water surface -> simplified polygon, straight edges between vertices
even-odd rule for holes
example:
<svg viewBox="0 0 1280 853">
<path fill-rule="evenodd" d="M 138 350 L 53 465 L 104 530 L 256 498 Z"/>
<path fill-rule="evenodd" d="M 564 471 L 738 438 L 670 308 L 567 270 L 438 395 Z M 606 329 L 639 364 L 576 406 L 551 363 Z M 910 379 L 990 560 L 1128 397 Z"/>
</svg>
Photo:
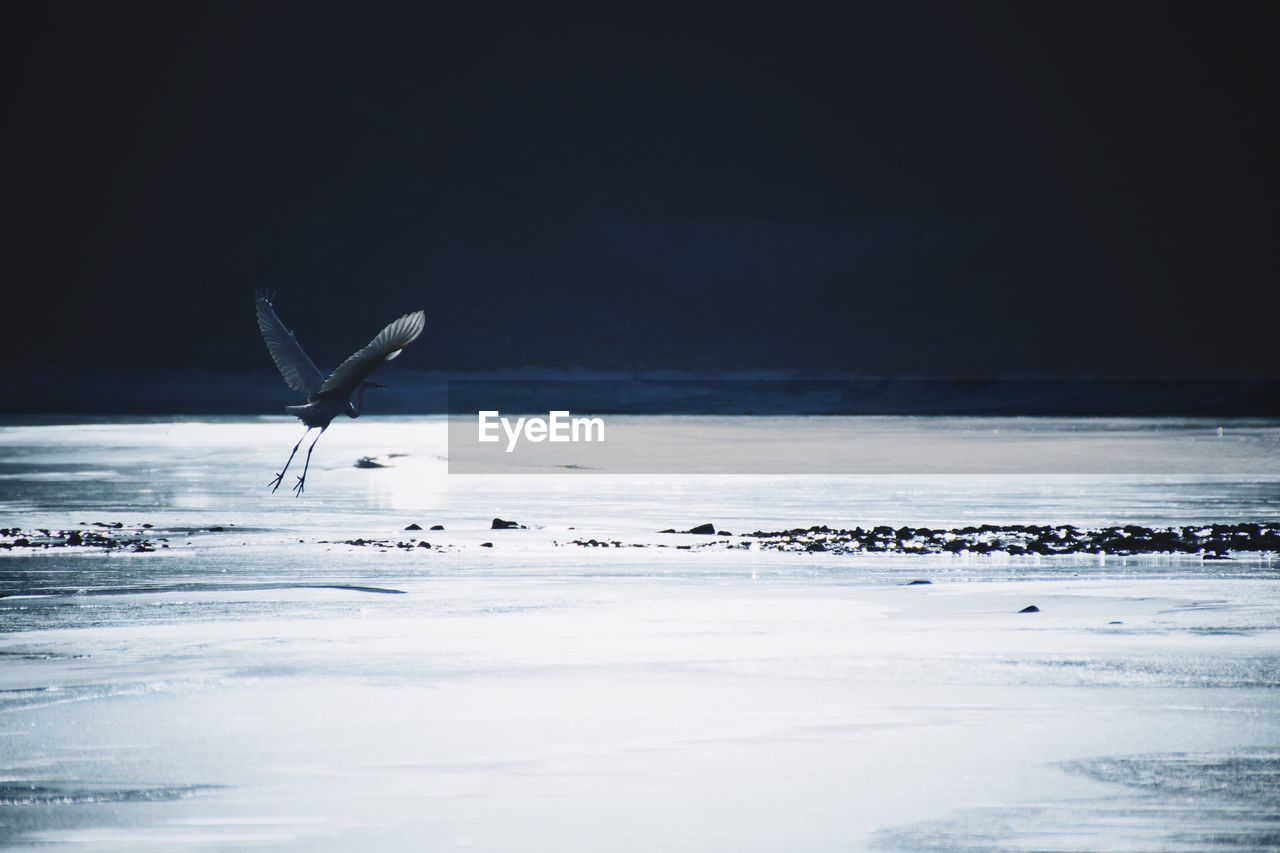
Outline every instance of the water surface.
<svg viewBox="0 0 1280 853">
<path fill-rule="evenodd" d="M 798 525 L 1179 524 L 1276 519 L 1280 505 L 1274 425 L 1252 423 L 1235 455 L 1253 460 L 1247 470 L 1106 474 L 652 475 L 449 476 L 443 419 L 371 418 L 336 425 L 320 442 L 302 498 L 265 488 L 302 430 L 282 419 L 17 424 L 0 428 L 0 527 L 66 528 L 119 521 L 171 546 L 151 553 L 56 550 L 0 554 L 0 843 L 56 849 L 286 849 L 695 850 L 970 849 L 1264 849 L 1277 843 L 1274 793 L 1280 742 L 1280 599 L 1274 556 L 1215 563 L 1184 556 L 1035 558 L 761 553 L 751 549 L 580 548 L 562 543 L 588 535 L 651 545 L 697 541 L 656 531 L 708 522 L 736 533 Z M 1189 442 L 1218 441 L 1215 424 L 1124 421 L 1148 453 L 1184 454 Z M 354 538 L 432 543 L 412 550 L 341 544 Z M 390 468 L 354 468 L 356 458 L 396 453 Z M 529 529 L 490 531 L 493 516 L 517 520 Z M 947 429 L 947 422 L 912 419 L 913 430 Z M 1069 448 L 1078 423 L 1049 437 Z M 1045 424 L 1000 423 L 1005 435 Z M 824 417 L 810 427 L 828 433 L 839 421 Z"/>
</svg>

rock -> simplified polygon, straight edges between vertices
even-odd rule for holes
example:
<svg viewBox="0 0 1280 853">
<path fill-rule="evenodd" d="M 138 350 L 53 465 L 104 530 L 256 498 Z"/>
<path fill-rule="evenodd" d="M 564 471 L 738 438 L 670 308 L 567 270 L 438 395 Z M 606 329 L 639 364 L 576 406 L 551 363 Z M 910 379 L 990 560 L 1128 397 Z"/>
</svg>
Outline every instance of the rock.
<svg viewBox="0 0 1280 853">
<path fill-rule="evenodd" d="M 1280 553 L 1280 523 L 1249 523 L 1200 525 L 1155 530 L 1137 525 L 1081 528 L 1070 525 L 985 525 L 943 529 L 879 526 L 868 530 L 861 527 L 836 530 L 824 525 L 769 532 L 758 531 L 744 535 L 756 539 L 760 548 L 783 551 L 803 551 L 811 542 L 820 541 L 831 553 L 877 553 L 888 552 L 971 555 L 975 557 L 991 554 L 1046 556 L 1073 554 L 1199 554 L 1204 560 L 1230 560 L 1235 553 Z M 727 536 L 733 535 L 706 524 L 684 531 L 668 528 L 661 532 Z"/>
<path fill-rule="evenodd" d="M 441 531 L 445 530 L 444 526 L 440 524 L 436 524 L 431 527 L 430 530 L 435 531 Z"/>
<path fill-rule="evenodd" d="M 1111 625 L 1120 625 L 1124 624 L 1123 621 L 1117 620 L 1112 620 L 1114 621 L 1110 621 L 1106 624 Z"/>
<path fill-rule="evenodd" d="M 930 585 L 933 583 L 929 580 L 925 579 L 916 579 L 908 582 L 906 585 L 910 586 L 921 585 Z"/>
<path fill-rule="evenodd" d="M 419 548 L 426 548 L 428 549 L 432 546 L 428 542 L 424 541 L 420 541 L 416 547 Z"/>
<path fill-rule="evenodd" d="M 493 543 L 489 542 L 483 542 L 485 543 L 481 543 L 480 547 L 491 548 L 493 547 Z"/>
<path fill-rule="evenodd" d="M 404 528 L 402 528 L 406 531 L 418 531 L 422 530 L 421 526 L 416 523 L 412 523 Z"/>
<path fill-rule="evenodd" d="M 504 520 L 500 518 L 493 518 L 491 525 L 491 529 L 495 530 L 506 529 L 518 529 L 521 527 L 517 522 Z"/>
<path fill-rule="evenodd" d="M 1017 612 L 1022 613 L 1037 613 L 1041 610 L 1035 605 L 1030 605 Z"/>
</svg>

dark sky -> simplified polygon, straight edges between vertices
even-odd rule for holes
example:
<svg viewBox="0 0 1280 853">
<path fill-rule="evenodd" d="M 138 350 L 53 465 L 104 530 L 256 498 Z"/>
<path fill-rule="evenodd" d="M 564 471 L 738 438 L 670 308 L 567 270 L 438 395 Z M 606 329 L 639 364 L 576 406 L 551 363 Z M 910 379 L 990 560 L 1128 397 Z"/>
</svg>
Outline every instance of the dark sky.
<svg viewBox="0 0 1280 853">
<path fill-rule="evenodd" d="M 806 367 L 895 373 L 997 375 L 1034 371 L 1148 376 L 1280 376 L 1277 336 L 1277 29 L 1266 4 L 943 3 L 708 5 L 377 4 L 57 3 L 10 16 L 5 134 L 11 219 L 5 366 L 267 368 L 252 316 L 253 289 L 277 289 L 279 310 L 322 366 L 330 366 L 403 311 L 425 307 L 429 330 L 403 364 L 461 370 L 526 364 L 631 367 Z"/>
</svg>

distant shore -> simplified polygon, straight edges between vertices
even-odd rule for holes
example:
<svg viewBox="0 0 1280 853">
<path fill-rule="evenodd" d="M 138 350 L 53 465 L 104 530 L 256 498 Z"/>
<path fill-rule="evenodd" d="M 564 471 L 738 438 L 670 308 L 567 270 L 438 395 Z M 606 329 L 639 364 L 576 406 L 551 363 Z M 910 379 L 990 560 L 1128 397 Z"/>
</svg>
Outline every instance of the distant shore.
<svg viewBox="0 0 1280 853">
<path fill-rule="evenodd" d="M 848 372 L 757 369 L 688 371 L 526 367 L 470 373 L 397 369 L 386 375 L 387 391 L 379 392 L 372 414 L 439 414 L 487 409 L 546 412 L 548 400 L 575 411 L 618 414 L 823 415 L 1121 416 L 1280 417 L 1280 380 L 1252 378 L 1148 379 L 1026 376 L 984 379 L 862 375 Z M 12 389 L 0 402 L 0 414 L 10 419 L 26 416 L 161 415 L 276 415 L 297 398 L 270 369 L 239 373 L 202 370 L 130 369 L 83 370 L 47 368 L 17 372 L 10 379 Z"/>
</svg>

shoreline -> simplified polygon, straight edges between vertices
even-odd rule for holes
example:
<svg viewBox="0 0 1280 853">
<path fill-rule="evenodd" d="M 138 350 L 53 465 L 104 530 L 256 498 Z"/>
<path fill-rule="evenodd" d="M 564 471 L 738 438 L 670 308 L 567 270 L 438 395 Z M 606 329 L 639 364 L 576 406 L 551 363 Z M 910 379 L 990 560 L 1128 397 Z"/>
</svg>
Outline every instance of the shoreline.
<svg viewBox="0 0 1280 853">
<path fill-rule="evenodd" d="M 1003 554 L 1007 556 L 1105 555 L 1128 556 L 1181 554 L 1211 560 L 1226 560 L 1237 554 L 1280 555 L 1280 523 L 1240 522 L 1147 527 L 1133 524 L 1086 528 L 1074 525 L 988 524 L 943 528 L 879 525 L 869 528 L 833 528 L 824 524 L 776 531 L 757 531 L 737 536 L 708 522 L 685 530 L 663 529 L 658 534 L 712 537 L 709 541 L 671 546 L 660 542 L 624 542 L 618 539 L 577 538 L 553 544 L 589 547 L 673 547 L 684 550 L 718 545 L 786 552 L 845 554 L 897 553 L 906 555 L 967 554 Z M 0 528 L 0 551 L 68 549 L 127 550 L 141 554 L 171 548 L 171 539 L 214 533 L 249 531 L 236 525 L 171 528 L 98 521 L 65 530 L 54 527 Z M 343 544 L 358 547 L 428 549 L 442 547 L 417 536 L 389 538 L 371 535 L 344 539 L 314 539 L 311 544 Z M 495 518 L 488 529 L 499 531 L 529 528 Z M 404 531 L 420 532 L 423 528 L 411 523 Z M 428 532 L 445 534 L 442 527 Z"/>
</svg>

